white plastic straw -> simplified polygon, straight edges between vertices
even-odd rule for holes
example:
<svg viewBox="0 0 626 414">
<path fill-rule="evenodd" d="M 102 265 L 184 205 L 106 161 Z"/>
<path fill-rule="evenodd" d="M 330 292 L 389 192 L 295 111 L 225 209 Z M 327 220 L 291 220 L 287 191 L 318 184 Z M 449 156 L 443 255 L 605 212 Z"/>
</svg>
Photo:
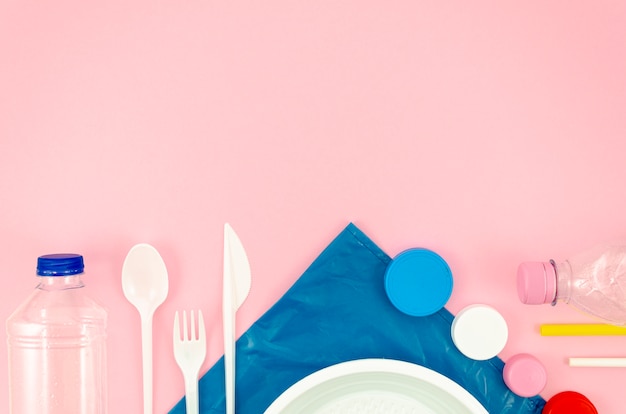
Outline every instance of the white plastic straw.
<svg viewBox="0 0 626 414">
<path fill-rule="evenodd" d="M 570 357 L 569 360 L 569 366 L 574 367 L 626 367 L 626 357 Z"/>
</svg>

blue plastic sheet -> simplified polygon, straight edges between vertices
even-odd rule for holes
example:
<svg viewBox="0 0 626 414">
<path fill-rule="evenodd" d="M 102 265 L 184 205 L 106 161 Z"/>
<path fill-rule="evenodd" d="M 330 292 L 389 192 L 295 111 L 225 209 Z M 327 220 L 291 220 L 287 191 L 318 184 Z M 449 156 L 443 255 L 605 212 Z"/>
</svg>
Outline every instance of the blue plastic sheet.
<svg viewBox="0 0 626 414">
<path fill-rule="evenodd" d="M 240 414 L 260 414 L 288 387 L 313 372 L 344 361 L 365 358 L 382 358 L 397 359 L 422 365 L 449 377 L 474 395 L 491 414 L 515 414 L 540 413 L 545 403 L 541 397 L 523 398 L 516 395 L 507 388 L 502 379 L 503 361 L 496 357 L 486 361 L 476 361 L 466 357 L 458 351 L 452 341 L 450 331 L 453 315 L 445 309 L 427 317 L 414 317 L 401 313 L 391 304 L 384 291 L 384 274 L 390 258 L 353 224 L 349 224 L 320 255 L 280 300 L 252 325 L 236 343 L 236 411 Z M 200 413 L 225 413 L 223 357 L 199 380 Z M 169 413 L 174 414 L 185 414 L 184 397 Z"/>
</svg>

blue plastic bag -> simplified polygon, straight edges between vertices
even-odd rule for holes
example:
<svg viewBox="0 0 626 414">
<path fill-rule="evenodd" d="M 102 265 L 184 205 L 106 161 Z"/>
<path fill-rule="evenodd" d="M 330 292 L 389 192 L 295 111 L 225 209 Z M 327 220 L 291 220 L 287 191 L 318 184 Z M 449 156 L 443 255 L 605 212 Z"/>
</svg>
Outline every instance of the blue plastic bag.
<svg viewBox="0 0 626 414">
<path fill-rule="evenodd" d="M 236 343 L 236 411 L 241 414 L 260 414 L 290 386 L 311 373 L 338 363 L 361 358 L 385 358 L 403 360 L 430 368 L 454 380 L 477 398 L 490 414 L 540 414 L 545 403 L 541 397 L 523 398 L 512 393 L 502 381 L 503 361 L 496 357 L 486 361 L 476 361 L 466 357 L 458 351 L 452 341 L 450 331 L 453 315 L 445 309 L 427 317 L 412 317 L 398 311 L 390 302 L 384 291 L 384 273 L 391 258 L 387 255 L 353 224 L 349 224 L 320 255 L 280 300 L 252 325 Z M 223 357 L 199 380 L 200 413 L 225 413 Z M 184 414 L 184 398 L 171 410 L 170 414 Z"/>
</svg>

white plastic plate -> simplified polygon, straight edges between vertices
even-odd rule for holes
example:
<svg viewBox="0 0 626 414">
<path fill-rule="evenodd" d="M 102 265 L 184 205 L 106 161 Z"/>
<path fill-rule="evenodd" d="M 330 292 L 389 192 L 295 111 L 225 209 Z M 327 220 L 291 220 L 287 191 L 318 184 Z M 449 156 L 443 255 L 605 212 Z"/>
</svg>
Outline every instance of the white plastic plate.
<svg viewBox="0 0 626 414">
<path fill-rule="evenodd" d="M 385 414 L 389 413 L 406 414 L 489 414 L 482 405 L 468 392 L 452 380 L 428 368 L 403 361 L 383 359 L 362 359 L 342 363 L 325 368 L 306 377 L 290 387 L 269 406 L 264 414 Z"/>
</svg>

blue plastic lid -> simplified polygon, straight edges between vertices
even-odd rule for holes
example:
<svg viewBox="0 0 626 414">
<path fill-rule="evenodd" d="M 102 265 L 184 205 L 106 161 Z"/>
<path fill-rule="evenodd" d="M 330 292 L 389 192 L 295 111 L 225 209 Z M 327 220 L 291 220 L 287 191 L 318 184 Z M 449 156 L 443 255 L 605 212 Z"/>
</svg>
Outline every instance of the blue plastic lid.
<svg viewBox="0 0 626 414">
<path fill-rule="evenodd" d="M 412 316 L 427 316 L 435 313 L 445 306 L 451 295 L 453 286 L 453 280 L 451 271 L 444 259 L 434 252 L 426 249 L 416 248 L 404 251 L 394 258 L 387 267 L 385 275 L 385 288 L 387 295 L 394 306 L 402 312 Z"/>
<path fill-rule="evenodd" d="M 65 254 L 53 254 L 41 256 L 38 258 L 37 265 L 37 276 L 65 276 L 78 274 L 83 272 L 84 268 L 83 255 L 63 253 Z"/>
</svg>

